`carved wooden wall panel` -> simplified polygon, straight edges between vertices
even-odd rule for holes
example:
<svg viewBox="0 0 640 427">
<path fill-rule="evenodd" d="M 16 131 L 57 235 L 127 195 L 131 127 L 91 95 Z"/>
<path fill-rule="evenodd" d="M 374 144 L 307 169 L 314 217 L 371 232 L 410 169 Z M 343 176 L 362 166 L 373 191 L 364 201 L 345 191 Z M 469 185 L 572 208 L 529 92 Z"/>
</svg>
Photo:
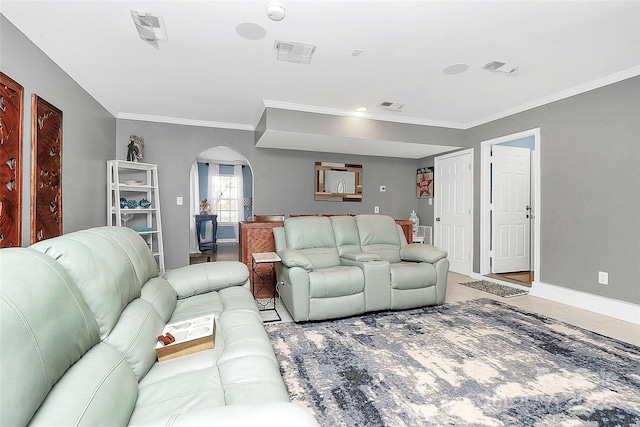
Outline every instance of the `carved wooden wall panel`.
<svg viewBox="0 0 640 427">
<path fill-rule="evenodd" d="M 0 248 L 21 247 L 22 215 L 22 147 L 23 99 L 23 87 L 4 74 L 0 72 Z"/>
<path fill-rule="evenodd" d="M 62 126 L 63 112 L 33 93 L 32 100 L 32 161 L 31 182 L 32 186 L 31 197 L 31 228 L 30 233 L 31 243 L 58 236 L 62 234 Z"/>
</svg>

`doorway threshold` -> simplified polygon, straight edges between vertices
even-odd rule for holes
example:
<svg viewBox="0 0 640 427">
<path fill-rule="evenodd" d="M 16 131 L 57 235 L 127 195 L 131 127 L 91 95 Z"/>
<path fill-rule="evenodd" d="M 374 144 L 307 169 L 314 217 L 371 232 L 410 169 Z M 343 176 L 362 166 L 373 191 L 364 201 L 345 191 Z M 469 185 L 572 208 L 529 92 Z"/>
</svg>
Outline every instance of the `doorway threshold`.
<svg viewBox="0 0 640 427">
<path fill-rule="evenodd" d="M 532 282 L 534 277 L 533 271 L 524 271 L 520 272 L 516 272 L 492 274 L 487 274 L 486 277 L 498 279 L 507 282 L 527 287 L 531 287 Z"/>
</svg>

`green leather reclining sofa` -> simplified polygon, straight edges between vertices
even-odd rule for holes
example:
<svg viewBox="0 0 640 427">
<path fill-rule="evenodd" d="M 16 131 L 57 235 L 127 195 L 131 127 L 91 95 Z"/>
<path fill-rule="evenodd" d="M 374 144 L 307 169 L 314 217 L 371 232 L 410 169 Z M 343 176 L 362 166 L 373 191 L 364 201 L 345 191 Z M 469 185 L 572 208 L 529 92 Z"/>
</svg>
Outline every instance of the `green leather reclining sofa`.
<svg viewBox="0 0 640 427">
<path fill-rule="evenodd" d="M 401 228 L 392 217 L 384 215 L 356 215 L 358 216 L 308 217 L 295 217 L 286 219 L 283 227 L 274 228 L 275 249 L 282 260 L 277 269 L 278 290 L 283 302 L 295 321 L 312 321 L 350 316 L 368 312 L 395 309 L 405 309 L 444 303 L 449 262 L 446 253 L 431 245 L 407 243 Z"/>
<path fill-rule="evenodd" d="M 176 269 L 159 278 L 155 260 L 142 238 L 130 229 L 117 227 L 98 227 L 39 242 L 29 248 L 0 249 L 1 332 L 0 339 L 1 426 L 167 426 L 240 425 L 317 426 L 316 420 L 290 401 L 276 359 L 248 286 L 248 268 L 240 262 L 222 262 L 199 264 Z M 217 327 L 215 348 L 161 362 L 156 361 L 156 342 L 165 324 L 215 313 Z"/>
</svg>

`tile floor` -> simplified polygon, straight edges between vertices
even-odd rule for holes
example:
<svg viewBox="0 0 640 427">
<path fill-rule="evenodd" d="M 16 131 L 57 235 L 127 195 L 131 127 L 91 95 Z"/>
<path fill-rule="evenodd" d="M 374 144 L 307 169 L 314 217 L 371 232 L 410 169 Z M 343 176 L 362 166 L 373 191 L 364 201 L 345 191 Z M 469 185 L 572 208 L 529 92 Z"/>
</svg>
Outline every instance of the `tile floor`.
<svg viewBox="0 0 640 427">
<path fill-rule="evenodd" d="M 491 294 L 460 285 L 459 282 L 466 282 L 476 280 L 467 276 L 450 272 L 448 276 L 448 287 L 445 303 L 482 298 L 489 298 L 574 325 L 616 339 L 640 346 L 640 326 L 588 311 L 552 301 L 527 295 L 508 298 L 504 298 Z M 291 317 L 278 298 L 277 309 L 282 318 L 282 322 L 292 322 Z"/>
</svg>

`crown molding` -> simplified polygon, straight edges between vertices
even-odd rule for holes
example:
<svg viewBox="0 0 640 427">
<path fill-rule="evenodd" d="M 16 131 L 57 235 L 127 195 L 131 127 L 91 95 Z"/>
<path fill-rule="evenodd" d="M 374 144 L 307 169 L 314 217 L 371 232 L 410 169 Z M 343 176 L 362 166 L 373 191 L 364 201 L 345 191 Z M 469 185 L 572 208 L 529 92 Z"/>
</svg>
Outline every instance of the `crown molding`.
<svg viewBox="0 0 640 427">
<path fill-rule="evenodd" d="M 473 121 L 467 123 L 463 125 L 463 129 L 468 129 L 510 116 L 519 113 L 548 104 L 577 95 L 634 77 L 640 75 L 640 66 L 636 66 L 618 73 L 617 73 L 559 92 L 553 94 L 492 115 Z"/>
<path fill-rule="evenodd" d="M 251 125 L 235 123 L 231 123 L 210 121 L 186 119 L 162 116 L 157 116 L 129 113 L 118 113 L 116 117 L 118 119 L 143 121 L 181 125 L 203 127 L 239 130 L 255 131 L 255 127 Z"/>
</svg>

